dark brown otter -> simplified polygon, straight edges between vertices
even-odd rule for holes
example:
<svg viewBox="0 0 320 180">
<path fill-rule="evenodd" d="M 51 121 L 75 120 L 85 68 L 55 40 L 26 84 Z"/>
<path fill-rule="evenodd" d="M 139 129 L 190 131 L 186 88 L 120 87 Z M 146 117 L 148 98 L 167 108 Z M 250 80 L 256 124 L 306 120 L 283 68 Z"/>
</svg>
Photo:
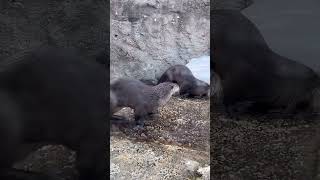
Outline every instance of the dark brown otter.
<svg viewBox="0 0 320 180">
<path fill-rule="evenodd" d="M 183 65 L 176 65 L 167 69 L 160 78 L 158 82 L 158 83 L 169 82 L 177 83 L 179 85 L 180 89 L 180 94 L 181 96 L 192 97 L 208 97 L 210 93 L 210 88 L 209 84 L 194 77 L 194 76 L 189 68 Z"/>
<path fill-rule="evenodd" d="M 24 150 L 23 145 L 34 144 L 61 144 L 77 152 L 76 166 L 81 180 L 90 179 L 105 180 L 107 176 L 106 140 L 109 129 L 106 120 L 109 110 L 106 97 L 105 89 L 107 80 L 104 68 L 93 60 L 84 58 L 80 56 L 76 52 L 72 52 L 68 49 L 59 49 L 47 47 L 38 49 L 13 58 L 5 64 L 1 63 L 0 82 L 0 138 L 1 142 L 0 157 L 0 179 L 32 179 L 36 180 L 49 179 L 54 179 L 42 174 L 13 169 L 13 164 L 20 159 L 20 155 L 28 153 L 19 151 Z"/>
<path fill-rule="evenodd" d="M 128 79 L 118 79 L 113 81 L 110 86 L 110 90 L 111 96 L 115 97 L 113 103 L 115 103 L 111 112 L 113 114 L 119 110 L 124 107 L 129 107 L 134 109 L 135 119 L 139 127 L 143 126 L 144 120 L 146 118 L 150 115 L 156 113 L 159 107 L 165 105 L 169 100 L 173 94 L 179 91 L 179 87 L 177 84 L 168 82 L 161 83 L 155 86 L 150 86 L 145 84 L 138 80 Z"/>
<path fill-rule="evenodd" d="M 211 64 L 214 71 L 218 74 L 221 79 L 223 91 L 223 102 L 229 114 L 234 114 L 241 109 L 250 112 L 259 112 L 266 113 L 271 111 L 275 111 L 286 114 L 294 114 L 298 112 L 305 112 L 314 109 L 312 103 L 320 86 L 320 78 L 311 68 L 285 57 L 281 56 L 274 52 L 269 48 L 261 34 L 254 24 L 239 11 L 235 10 L 212 10 L 213 25 L 212 42 L 214 50 L 213 62 Z"/>
</svg>

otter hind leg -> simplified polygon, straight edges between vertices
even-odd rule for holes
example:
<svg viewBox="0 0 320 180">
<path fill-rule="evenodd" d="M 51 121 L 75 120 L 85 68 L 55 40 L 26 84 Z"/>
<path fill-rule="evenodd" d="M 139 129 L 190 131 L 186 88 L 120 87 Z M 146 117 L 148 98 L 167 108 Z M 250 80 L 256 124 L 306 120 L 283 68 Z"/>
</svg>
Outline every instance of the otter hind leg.
<svg viewBox="0 0 320 180">
<path fill-rule="evenodd" d="M 138 128 L 142 128 L 144 127 L 144 123 L 147 118 L 149 113 L 143 108 L 138 108 L 134 110 L 134 114 L 135 112 L 134 116 L 136 124 L 137 129 Z"/>
</svg>

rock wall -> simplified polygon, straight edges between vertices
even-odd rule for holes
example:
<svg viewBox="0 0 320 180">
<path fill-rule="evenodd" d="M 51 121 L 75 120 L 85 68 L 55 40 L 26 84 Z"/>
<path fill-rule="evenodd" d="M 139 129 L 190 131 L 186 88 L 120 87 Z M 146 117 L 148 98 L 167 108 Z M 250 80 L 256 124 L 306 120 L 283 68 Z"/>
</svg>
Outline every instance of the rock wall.
<svg viewBox="0 0 320 180">
<path fill-rule="evenodd" d="M 107 48 L 109 40 L 109 12 L 108 8 L 109 2 L 105 0 L 84 0 L 80 1 L 74 0 L 17 0 L 13 1 L 9 0 L 1 0 L 0 5 L 0 62 L 4 59 L 18 52 L 28 50 L 44 44 L 50 44 L 62 47 L 73 47 L 79 50 L 85 55 L 94 56 Z"/>
<path fill-rule="evenodd" d="M 192 58 L 204 55 L 209 55 L 210 41 L 210 4 L 209 0 L 201 0 L 197 1 L 185 0 L 111 0 L 111 25 L 110 46 L 111 50 L 110 57 L 111 58 L 110 67 L 111 79 L 117 77 L 129 77 L 139 79 L 156 79 L 169 67 L 175 64 L 187 64 Z"/>
</svg>

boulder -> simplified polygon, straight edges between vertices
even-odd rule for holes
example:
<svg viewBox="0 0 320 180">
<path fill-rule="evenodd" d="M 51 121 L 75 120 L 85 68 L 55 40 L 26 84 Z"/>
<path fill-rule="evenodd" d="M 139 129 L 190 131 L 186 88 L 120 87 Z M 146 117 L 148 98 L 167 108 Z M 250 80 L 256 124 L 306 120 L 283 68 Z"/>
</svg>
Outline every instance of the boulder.
<svg viewBox="0 0 320 180">
<path fill-rule="evenodd" d="M 110 57 L 110 70 L 111 78 L 124 77 L 128 77 L 138 79 L 158 79 L 166 69 L 171 66 L 177 64 L 187 64 L 192 58 L 204 55 L 209 55 L 210 42 L 210 5 L 209 0 L 200 0 L 198 1 L 184 0 L 111 0 L 111 8 Z"/>
</svg>

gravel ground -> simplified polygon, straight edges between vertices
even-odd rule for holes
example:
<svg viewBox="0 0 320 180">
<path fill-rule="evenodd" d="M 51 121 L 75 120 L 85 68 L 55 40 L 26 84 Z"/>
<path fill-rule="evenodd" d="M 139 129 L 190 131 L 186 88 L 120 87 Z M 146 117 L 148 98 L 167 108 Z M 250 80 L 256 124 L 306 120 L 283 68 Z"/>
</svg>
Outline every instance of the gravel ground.
<svg viewBox="0 0 320 180">
<path fill-rule="evenodd" d="M 75 163 L 76 154 L 72 151 L 60 145 L 59 146 L 53 145 L 47 145 L 49 146 L 44 146 L 36 151 L 32 153 L 24 160 L 20 162 L 15 165 L 16 168 L 31 171 L 45 173 L 60 179 L 63 180 L 70 180 L 77 176 L 77 173 L 75 169 Z"/>
<path fill-rule="evenodd" d="M 159 114 L 146 122 L 146 128 L 142 131 L 138 131 L 125 125 L 114 125 L 112 128 L 112 134 L 123 133 L 129 138 L 134 138 L 142 141 L 151 142 L 159 142 L 166 144 L 176 145 L 209 152 L 210 148 L 209 140 L 210 132 L 210 120 L 209 101 L 201 99 L 182 99 L 175 97 L 173 97 L 166 106 L 159 108 Z M 133 122 L 133 111 L 129 108 L 125 108 L 116 114 L 125 117 Z"/>
<path fill-rule="evenodd" d="M 226 118 L 226 116 L 218 112 L 211 112 L 211 155 L 212 159 L 211 166 L 211 171 L 213 179 L 280 179 L 307 179 L 315 179 L 314 175 L 319 174 L 317 158 L 319 139 L 317 133 L 320 126 L 317 120 L 309 121 L 298 119 L 271 119 L 266 117 L 252 116 L 241 117 L 241 119 L 237 121 Z"/>
<path fill-rule="evenodd" d="M 135 130 L 124 125 L 113 125 L 110 145 L 111 143 L 111 179 L 150 179 L 154 180 L 161 179 L 209 179 L 209 174 L 210 170 L 209 163 L 209 153 L 210 149 L 209 140 L 210 135 L 209 100 L 183 99 L 173 97 L 166 106 L 160 108 L 159 115 L 154 117 L 146 123 L 145 129 L 141 131 Z M 133 120 L 133 113 L 131 109 L 126 108 L 117 114 L 127 117 L 129 120 Z"/>
<path fill-rule="evenodd" d="M 160 108 L 160 114 L 147 122 L 146 130 L 138 131 L 124 125 L 113 125 L 111 133 L 110 159 L 111 167 L 111 179 L 208 179 L 208 173 L 211 169 L 212 179 L 242 180 L 253 179 L 282 179 L 299 180 L 320 179 L 320 147 L 320 124 L 318 120 L 292 119 L 272 119 L 260 116 L 243 116 L 238 121 L 229 119 L 222 113 L 215 111 L 211 112 L 211 124 L 209 119 L 209 100 L 193 100 L 181 99 L 173 97 L 165 107 Z M 29 156 L 25 161 L 15 166 L 19 168 L 50 173 L 67 180 L 75 176 L 74 163 L 75 154 L 62 146 L 45 146 Z M 132 119 L 132 110 L 125 109 L 119 113 Z M 211 148 L 209 148 L 209 135 L 211 139 Z M 211 163 L 209 167 L 209 157 L 211 157 Z M 210 123 L 211 127 L 211 133 L 209 133 Z"/>
</svg>

